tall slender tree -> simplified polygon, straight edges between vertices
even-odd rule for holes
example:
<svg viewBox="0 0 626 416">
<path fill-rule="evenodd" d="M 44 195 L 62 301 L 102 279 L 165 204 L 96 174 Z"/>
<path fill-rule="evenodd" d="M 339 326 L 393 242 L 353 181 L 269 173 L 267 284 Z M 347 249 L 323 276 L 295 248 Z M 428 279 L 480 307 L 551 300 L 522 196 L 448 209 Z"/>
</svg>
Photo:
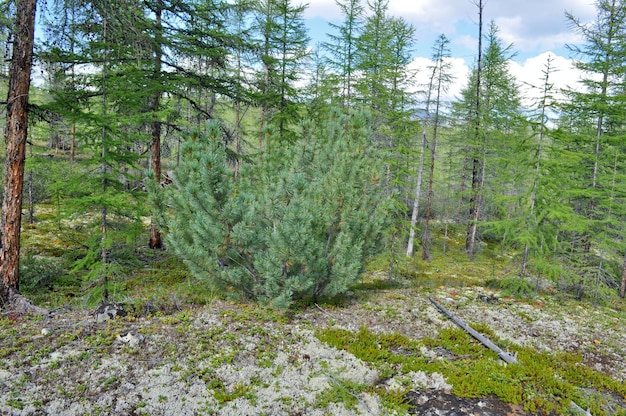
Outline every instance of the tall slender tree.
<svg viewBox="0 0 626 416">
<path fill-rule="evenodd" d="M 551 92 L 553 88 L 550 77 L 554 71 L 553 64 L 553 58 L 550 56 L 547 61 L 543 72 L 544 76 L 539 105 L 539 112 L 536 124 L 537 128 L 537 144 L 534 171 L 532 177 L 532 183 L 528 200 L 528 211 L 526 228 L 525 232 L 520 233 L 521 238 L 527 240 L 523 242 L 523 252 L 520 272 L 522 276 L 527 274 L 528 261 L 531 250 L 538 251 L 543 245 L 540 239 L 533 239 L 539 231 L 538 226 L 538 219 L 536 214 L 537 206 L 538 194 L 540 187 L 540 181 L 542 177 L 542 166 L 545 156 L 545 145 L 547 125 L 546 120 L 548 108 L 550 108 Z"/>
<path fill-rule="evenodd" d="M 257 16 L 258 23 L 257 28 L 263 67 L 260 76 L 258 100 L 261 108 L 261 119 L 260 128 L 263 135 L 267 134 L 266 127 L 277 129 L 279 133 L 277 137 L 281 140 L 292 141 L 294 138 L 292 128 L 298 120 L 298 91 L 295 84 L 304 68 L 304 60 L 308 54 L 308 37 L 304 23 L 303 16 L 306 6 L 302 5 L 293 5 L 292 0 L 262 0 L 259 5 Z"/>
<path fill-rule="evenodd" d="M 345 101 L 344 106 L 348 108 L 352 105 L 355 76 L 357 69 L 357 40 L 362 29 L 364 14 L 364 8 L 361 3 L 361 0 L 335 0 L 341 11 L 343 18 L 343 22 L 339 24 L 330 23 L 330 27 L 338 33 L 327 34 L 330 40 L 321 45 L 329 54 L 328 62 L 331 69 L 337 71 L 342 81 L 342 94 Z"/>
<path fill-rule="evenodd" d="M 388 14 L 388 0 L 367 0 L 369 14 L 365 19 L 363 28 L 357 40 L 357 68 L 362 75 L 357 79 L 356 88 L 359 102 L 369 107 L 373 114 L 374 130 L 378 129 L 376 124 L 384 124 L 383 118 L 389 108 L 390 97 L 387 93 L 387 73 L 391 64 L 392 54 L 393 20 Z"/>
<path fill-rule="evenodd" d="M 161 84 L 160 80 L 162 68 L 163 43 L 163 29 L 162 24 L 163 0 L 156 0 L 153 12 L 155 17 L 153 43 L 153 58 L 154 62 L 153 73 L 153 81 L 157 86 L 154 90 L 149 106 L 150 111 L 156 115 L 160 109 L 163 92 L 162 88 L 158 88 Z M 154 178 L 157 182 L 161 183 L 161 130 L 162 122 L 158 119 L 154 119 L 151 124 L 151 132 L 152 136 L 151 147 L 151 166 Z M 159 249 L 163 247 L 161 234 L 153 219 L 151 221 L 149 247 L 155 249 Z"/>
<path fill-rule="evenodd" d="M 512 157 L 523 127 L 521 113 L 519 88 L 515 79 L 510 73 L 508 63 L 512 56 L 512 45 L 504 46 L 498 35 L 498 27 L 492 22 L 486 38 L 487 43 L 481 54 L 480 73 L 477 68 L 471 73 L 468 85 L 461 93 L 462 99 L 456 105 L 455 113 L 465 118 L 465 130 L 473 139 L 462 146 L 470 153 L 468 159 L 472 159 L 472 188 L 470 200 L 470 215 L 466 240 L 466 249 L 471 258 L 474 256 L 478 237 L 479 222 L 488 212 L 483 210 L 489 207 L 491 202 L 485 198 L 497 198 L 502 194 L 508 195 L 501 184 L 514 188 L 510 180 L 516 176 L 512 170 L 517 165 L 510 165 L 508 157 Z M 476 89 L 480 84 L 480 92 Z"/>
<path fill-rule="evenodd" d="M 597 16 L 595 21 L 585 24 L 569 13 L 565 14 L 571 26 L 584 40 L 580 46 L 569 46 L 577 59 L 575 66 L 586 75 L 582 80 L 584 91 L 568 91 L 569 104 L 563 108 L 571 118 L 579 121 L 574 132 L 584 169 L 577 173 L 582 186 L 578 195 L 572 202 L 581 216 L 580 232 L 571 234 L 572 249 L 578 253 L 579 263 L 577 274 L 581 276 L 580 293 L 592 282 L 611 282 L 618 279 L 609 278 L 606 268 L 607 252 L 619 249 L 615 242 L 625 236 L 611 225 L 615 221 L 624 221 L 616 218 L 617 212 L 612 197 L 613 188 L 609 185 L 614 179 L 613 155 L 623 152 L 620 139 L 626 132 L 626 112 L 624 108 L 624 80 L 626 76 L 626 3 L 622 0 L 598 0 L 596 4 Z"/>
<path fill-rule="evenodd" d="M 480 216 L 480 211 L 482 203 L 483 171 L 483 161 L 482 156 L 484 144 L 482 142 L 480 118 L 481 120 L 481 100 L 482 58 L 483 16 L 484 8 L 483 0 L 478 0 L 476 4 L 478 11 L 478 51 L 476 64 L 475 98 L 473 112 L 473 129 L 472 164 L 472 189 L 471 193 L 469 214 L 465 248 L 472 259 L 474 255 L 477 235 L 478 220 Z"/>
<path fill-rule="evenodd" d="M 425 215 L 424 228 L 422 236 L 422 260 L 430 260 L 431 256 L 430 251 L 430 220 L 432 215 L 433 191 L 437 144 L 439 131 L 443 123 L 442 104 L 443 95 L 447 92 L 450 85 L 453 79 L 451 72 L 449 41 L 443 34 L 438 39 L 435 44 L 432 58 L 433 62 L 431 76 L 428 87 L 428 100 L 432 100 L 434 106 L 432 118 L 432 130 L 429 148 L 430 154 L 430 159 L 428 180 L 427 201 Z M 430 101 L 426 106 L 430 109 Z M 427 110 L 427 115 L 430 120 L 430 116 Z M 425 126 L 429 125 L 425 122 Z"/>
<path fill-rule="evenodd" d="M 16 3 L 11 62 L 9 74 L 9 88 L 7 97 L 5 138 L 6 154 L 3 201 L 2 202 L 2 219 L 0 225 L 0 305 L 6 304 L 15 295 L 19 292 L 19 267 L 22 203 L 26 145 L 28 126 L 28 107 L 31 71 L 33 62 L 33 48 L 35 24 L 36 0 L 17 0 Z"/>
</svg>

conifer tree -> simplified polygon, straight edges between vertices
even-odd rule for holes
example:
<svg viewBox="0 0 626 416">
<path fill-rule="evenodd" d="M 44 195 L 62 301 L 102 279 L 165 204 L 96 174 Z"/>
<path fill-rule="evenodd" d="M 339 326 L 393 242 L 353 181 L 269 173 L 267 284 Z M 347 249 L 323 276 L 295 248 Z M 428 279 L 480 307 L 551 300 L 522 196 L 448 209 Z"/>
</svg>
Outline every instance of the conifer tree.
<svg viewBox="0 0 626 416">
<path fill-rule="evenodd" d="M 162 24 L 163 4 L 163 0 L 156 0 L 153 11 L 155 16 L 154 29 L 154 33 L 152 41 L 153 51 L 153 70 L 152 79 L 157 86 L 154 90 L 148 106 L 150 111 L 155 114 L 160 110 L 163 92 L 162 88 L 159 88 L 162 68 L 163 42 L 163 28 Z M 151 122 L 151 166 L 156 182 L 161 183 L 161 134 L 162 120 L 156 119 Z M 155 249 L 160 249 L 163 247 L 161 234 L 153 220 L 151 220 L 150 232 L 149 247 Z"/>
<path fill-rule="evenodd" d="M 449 40 L 442 34 L 436 42 L 434 47 L 432 72 L 428 88 L 427 108 L 426 117 L 431 118 L 429 112 L 431 105 L 431 100 L 434 107 L 432 118 L 432 129 L 431 138 L 429 146 L 430 158 L 428 181 L 427 201 L 425 215 L 424 228 L 422 238 L 422 260 L 430 260 L 431 256 L 430 251 L 430 234 L 429 225 L 432 213 L 433 193 L 437 144 L 439 131 L 442 126 L 444 117 L 442 105 L 442 96 L 446 93 L 453 78 L 450 72 L 450 62 L 446 59 L 450 57 L 449 45 Z M 426 137 L 426 127 L 428 124 L 425 120 L 424 134 Z"/>
<path fill-rule="evenodd" d="M 240 160 L 243 150 L 244 137 L 246 133 L 244 122 L 245 115 L 252 104 L 250 97 L 252 88 L 252 84 L 247 78 L 246 72 L 250 69 L 254 58 L 252 36 L 253 28 L 250 22 L 250 17 L 254 10 L 253 4 L 253 0 L 238 0 L 232 6 L 232 11 L 230 23 L 234 38 L 234 43 L 232 47 L 232 60 L 231 64 L 232 68 L 235 93 L 233 95 L 233 104 L 235 115 L 233 134 L 234 167 L 235 177 L 239 173 Z"/>
<path fill-rule="evenodd" d="M 600 0 L 596 2 L 597 18 L 593 23 L 584 24 L 571 14 L 566 15 L 574 31 L 581 35 L 584 41 L 581 46 L 569 46 L 577 59 L 575 66 L 585 74 L 582 82 L 584 91 L 567 91 L 570 102 L 563 107 L 570 119 L 578 121 L 572 137 L 581 161 L 580 168 L 576 174 L 579 184 L 579 193 L 570 201 L 580 215 L 579 232 L 570 233 L 572 251 L 577 253 L 578 275 L 582 277 L 579 282 L 579 292 L 582 296 L 593 282 L 597 293 L 598 283 L 616 285 L 617 277 L 611 277 L 606 268 L 607 257 L 613 257 L 616 250 L 624 252 L 624 248 L 614 243 L 624 237 L 621 227 L 616 228 L 614 224 L 622 221 L 614 196 L 621 193 L 621 181 L 615 182 L 617 189 L 612 184 L 616 176 L 622 169 L 615 156 L 623 153 L 619 139 L 625 134 L 626 114 L 624 107 L 624 80 L 626 76 L 626 3 L 621 0 Z"/>
<path fill-rule="evenodd" d="M 139 193 L 131 185 L 135 179 L 140 143 L 146 131 L 138 127 L 146 122 L 147 97 L 151 95 L 152 89 L 129 91 L 129 87 L 147 86 L 144 81 L 154 76 L 152 67 L 153 61 L 150 37 L 141 31 L 135 33 L 128 28 L 147 28 L 147 23 L 142 9 L 131 3 L 112 0 L 85 2 L 65 0 L 49 11 L 65 14 L 65 5 L 72 7 L 71 18 L 54 21 L 68 29 L 58 31 L 56 26 L 50 26 L 50 37 L 45 49 L 45 59 L 58 71 L 53 76 L 62 81 L 55 85 L 67 87 L 51 91 L 54 98 L 47 106 L 48 110 L 72 122 L 73 132 L 81 143 L 84 157 L 76 170 L 83 173 L 81 183 L 68 182 L 64 188 L 64 195 L 70 195 L 62 215 L 73 216 L 99 214 L 89 225 L 84 244 L 89 249 L 74 263 L 75 271 L 83 273 L 86 281 L 93 289 L 90 302 L 109 297 L 111 278 L 118 273 L 123 263 L 117 250 L 141 229 L 138 217 L 141 211 L 137 199 Z M 96 71 L 74 71 L 74 66 L 87 65 Z"/>
<path fill-rule="evenodd" d="M 311 53 L 311 58 L 309 62 L 308 75 L 309 82 L 304 91 L 306 97 L 307 107 L 307 118 L 314 118 L 321 117 L 329 112 L 331 108 L 342 106 L 345 101 L 341 96 L 341 92 L 339 78 L 329 67 L 328 60 L 323 54 L 323 45 L 319 44 Z"/>
<path fill-rule="evenodd" d="M 308 37 L 303 17 L 306 6 L 302 5 L 293 6 L 292 0 L 262 0 L 257 11 L 257 29 L 263 66 L 263 72 L 260 76 L 259 83 L 258 101 L 261 108 L 261 119 L 260 130 L 263 135 L 266 127 L 277 129 L 279 133 L 276 137 L 280 139 L 289 141 L 294 139 L 291 127 L 297 123 L 299 117 L 298 106 L 299 108 L 298 90 L 295 85 L 304 66 L 304 60 L 308 55 Z"/>
<path fill-rule="evenodd" d="M 470 200 L 470 217 L 466 242 L 466 249 L 471 258 L 475 254 L 479 223 L 484 211 L 489 208 L 492 201 L 485 198 L 496 198 L 506 190 L 496 187 L 496 182 L 502 182 L 512 187 L 505 179 L 515 176 L 509 172 L 510 168 L 507 158 L 514 154 L 513 149 L 520 136 L 521 116 L 519 91 L 516 81 L 509 71 L 508 62 L 511 56 L 511 45 L 504 47 L 499 37 L 497 26 L 492 21 L 487 37 L 487 44 L 481 54 L 480 72 L 476 69 L 471 73 L 467 87 L 461 92 L 462 100 L 455 104 L 455 117 L 464 121 L 464 132 L 472 138 L 462 145 L 468 153 L 467 159 L 472 161 L 472 192 Z M 497 181 L 490 180 L 497 177 Z"/>
<path fill-rule="evenodd" d="M 336 4 L 339 6 L 344 20 L 341 24 L 330 23 L 330 27 L 339 33 L 326 34 L 330 40 L 321 45 L 329 54 L 328 62 L 331 69 L 337 72 L 340 77 L 342 84 L 342 94 L 345 101 L 344 106 L 350 108 L 352 104 L 354 85 L 356 80 L 357 62 L 357 41 L 362 29 L 364 14 L 364 9 L 360 0 L 335 0 Z"/>
<path fill-rule="evenodd" d="M 528 201 L 529 209 L 528 207 L 527 223 L 525 232 L 517 234 L 517 238 L 523 243 L 523 254 L 520 272 L 522 276 L 526 275 L 529 258 L 531 250 L 536 252 L 541 251 L 544 245 L 541 239 L 536 238 L 541 229 L 537 226 L 538 224 L 536 212 L 538 199 L 538 193 L 543 183 L 541 182 L 545 148 L 546 132 L 547 128 L 546 123 L 547 111 L 550 107 L 551 91 L 553 87 L 550 77 L 554 70 L 552 66 L 552 58 L 548 57 L 544 71 L 544 80 L 541 92 L 542 94 L 539 104 L 539 110 L 538 119 L 536 123 L 537 129 L 537 145 L 534 171 Z"/>
<path fill-rule="evenodd" d="M 287 307 L 294 301 L 331 297 L 344 293 L 360 276 L 366 259 L 376 252 L 386 219 L 388 206 L 380 185 L 380 166 L 372 147 L 367 118 L 360 114 L 342 115 L 335 110 L 323 123 L 304 122 L 299 129 L 300 139 L 294 145 L 275 146 L 254 164 L 242 165 L 237 181 L 227 166 L 225 149 L 221 143 L 219 126 L 211 122 L 207 135 L 192 135 L 183 145 L 183 160 L 174 174 L 173 185 L 164 190 L 151 188 L 151 199 L 160 209 L 169 247 L 183 259 L 193 273 L 222 291 L 232 287 L 244 296 L 280 307 Z"/>
<path fill-rule="evenodd" d="M 430 117 L 430 108 L 432 101 L 431 99 L 433 91 L 434 79 L 440 59 L 437 57 L 435 62 L 437 62 L 433 68 L 433 72 L 430 83 L 427 89 L 427 96 L 425 104 L 425 116 L 422 125 L 421 145 L 417 177 L 415 190 L 413 200 L 412 212 L 406 253 L 407 257 L 413 256 L 417 220 L 419 212 L 419 208 L 421 195 L 422 180 L 424 167 L 424 163 L 427 145 L 427 130 Z"/>
<path fill-rule="evenodd" d="M 7 97 L 5 137 L 6 154 L 2 206 L 2 217 L 0 223 L 0 306 L 4 306 L 19 294 L 19 268 L 20 242 L 26 142 L 28 126 L 28 106 L 31 70 L 32 66 L 36 5 L 36 0 L 18 0 L 15 6 L 15 17 L 13 34 L 12 55 L 9 73 L 9 85 Z"/>
<path fill-rule="evenodd" d="M 415 109 L 415 96 L 409 92 L 415 88 L 413 74 L 409 69 L 414 39 L 415 29 L 403 19 L 388 16 L 388 0 L 373 0 L 367 2 L 368 15 L 364 20 L 363 26 L 356 43 L 357 48 L 356 65 L 359 75 L 355 82 L 355 96 L 353 101 L 366 108 L 372 113 L 372 128 L 386 162 L 386 173 L 385 182 L 389 190 L 401 192 L 408 187 L 406 182 L 413 170 L 413 161 L 417 153 L 412 143 L 418 135 L 418 123 L 413 116 Z M 399 234 L 405 230 L 407 225 L 403 216 L 397 215 L 398 220 L 390 230 L 389 235 L 391 249 L 390 278 L 392 274 L 396 245 L 400 246 L 404 249 L 404 238 L 399 238 Z M 406 208 L 404 199 L 398 199 L 397 213 L 404 212 Z"/>
<path fill-rule="evenodd" d="M 11 29 L 12 25 L 11 18 L 14 14 L 11 8 L 14 4 L 11 2 L 4 2 L 0 4 L 0 50 L 7 51 L 9 50 L 9 46 L 11 39 Z M 9 79 L 9 64 L 10 62 L 9 57 L 4 54 L 0 54 L 0 81 L 3 83 Z M 0 93 L 4 94 L 4 89 Z"/>
<path fill-rule="evenodd" d="M 482 143 L 481 126 L 482 109 L 481 107 L 482 93 L 481 86 L 483 66 L 482 55 L 483 19 L 484 5 L 483 0 L 479 0 L 475 3 L 478 9 L 478 50 L 475 74 L 475 83 L 471 84 L 474 88 L 475 94 L 471 111 L 471 118 L 468 120 L 472 130 L 472 136 L 470 149 L 471 153 L 470 157 L 472 161 L 472 187 L 468 220 L 468 228 L 465 247 L 471 258 L 474 256 L 477 236 L 477 229 L 482 201 L 482 191 L 484 178 L 483 169 L 484 161 L 482 155 L 484 147 L 484 143 Z"/>
<path fill-rule="evenodd" d="M 492 235 L 500 238 L 501 242 L 520 252 L 520 278 L 527 279 L 534 275 L 537 279 L 537 285 L 543 277 L 557 282 L 564 272 L 557 259 L 562 250 L 558 234 L 565 232 L 577 221 L 568 203 L 568 191 L 573 185 L 570 178 L 573 167 L 577 162 L 570 157 L 571 153 L 559 138 L 559 133 L 550 128 L 550 114 L 555 107 L 551 80 L 556 70 L 550 57 L 546 63 L 540 85 L 530 86 L 538 97 L 535 107 L 529 115 L 525 129 L 514 130 L 502 138 L 505 147 L 498 150 L 498 157 L 492 163 L 497 170 L 498 186 L 493 188 L 491 217 L 486 219 L 485 227 Z"/>
</svg>

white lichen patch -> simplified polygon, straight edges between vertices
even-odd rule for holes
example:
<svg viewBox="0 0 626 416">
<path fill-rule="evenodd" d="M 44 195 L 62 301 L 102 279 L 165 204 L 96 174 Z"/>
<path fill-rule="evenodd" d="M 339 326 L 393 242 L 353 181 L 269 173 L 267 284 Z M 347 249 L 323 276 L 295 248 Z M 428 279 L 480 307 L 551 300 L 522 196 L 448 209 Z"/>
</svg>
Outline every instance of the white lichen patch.
<svg viewBox="0 0 626 416">
<path fill-rule="evenodd" d="M 12 323 L 5 322 L 0 341 L 0 414 L 15 415 L 51 414 L 58 415 L 108 414 L 195 415 L 297 415 L 307 416 L 392 415 L 378 394 L 379 388 L 400 391 L 450 391 L 451 387 L 441 374 L 416 371 L 395 374 L 381 385 L 380 375 L 373 367 L 345 351 L 320 342 L 315 335 L 316 330 L 331 328 L 356 331 L 365 326 L 374 334 L 397 333 L 411 340 L 433 338 L 440 330 L 455 326 L 429 302 L 428 297 L 447 300 L 446 307 L 469 323 L 485 324 L 499 339 L 549 352 L 570 351 L 582 353 L 584 364 L 622 380 L 626 380 L 626 330 L 622 312 L 544 298 L 527 301 L 500 298 L 497 292 L 475 287 L 441 288 L 425 293 L 412 289 L 381 291 L 341 307 L 315 306 L 282 320 L 275 312 L 218 301 L 205 307 L 160 317 L 119 318 L 99 324 L 87 313 L 64 312 L 46 320 L 28 320 Z M 146 338 L 134 347 L 117 341 L 115 335 L 129 330 L 142 334 Z M 423 346 L 417 351 L 411 351 L 433 361 L 447 359 L 444 350 Z M 345 398 L 321 404 L 321 395 L 343 389 Z M 44 337 L 41 328 L 52 328 Z"/>
</svg>

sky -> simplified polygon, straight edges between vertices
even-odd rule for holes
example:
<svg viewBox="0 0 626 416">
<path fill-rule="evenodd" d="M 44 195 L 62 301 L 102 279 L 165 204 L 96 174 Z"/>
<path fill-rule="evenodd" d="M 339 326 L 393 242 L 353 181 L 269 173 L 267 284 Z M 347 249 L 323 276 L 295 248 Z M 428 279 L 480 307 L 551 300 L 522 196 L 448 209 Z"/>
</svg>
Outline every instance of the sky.
<svg viewBox="0 0 626 416">
<path fill-rule="evenodd" d="M 505 45 L 512 44 L 512 50 L 515 54 L 510 64 L 511 73 L 517 78 L 522 87 L 522 93 L 530 99 L 534 95 L 527 85 L 541 85 L 548 56 L 552 56 L 552 66 L 557 69 L 552 79 L 556 88 L 574 87 L 580 75 L 572 66 L 572 56 L 565 46 L 579 43 L 580 39 L 571 28 L 565 15 L 567 11 L 584 23 L 595 20 L 596 12 L 593 0 L 483 0 L 483 32 L 487 31 L 491 20 L 499 27 L 499 35 Z M 389 0 L 389 14 L 403 18 L 415 28 L 416 42 L 412 67 L 425 68 L 430 61 L 435 40 L 442 33 L 450 40 L 453 70 L 456 80 L 450 90 L 450 95 L 457 96 L 467 79 L 467 74 L 476 59 L 478 24 L 478 13 L 477 0 Z M 314 42 L 326 40 L 326 34 L 332 31 L 328 23 L 341 23 L 343 18 L 334 0 L 309 0 L 305 16 L 310 35 Z"/>
</svg>

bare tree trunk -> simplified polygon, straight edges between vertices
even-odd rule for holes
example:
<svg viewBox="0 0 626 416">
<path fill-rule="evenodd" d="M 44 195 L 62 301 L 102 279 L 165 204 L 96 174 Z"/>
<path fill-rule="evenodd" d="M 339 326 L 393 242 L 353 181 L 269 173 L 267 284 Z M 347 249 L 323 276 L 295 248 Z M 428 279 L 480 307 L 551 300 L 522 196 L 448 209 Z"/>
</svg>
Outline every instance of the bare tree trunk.
<svg viewBox="0 0 626 416">
<path fill-rule="evenodd" d="M 414 196 L 415 196 L 414 200 L 408 241 L 406 254 L 408 258 L 413 255 L 415 234 L 415 226 L 416 226 L 419 208 L 419 200 L 421 192 L 422 179 L 424 162 L 424 157 L 426 146 L 426 123 L 425 121 L 422 137 L 422 141 L 420 159 L 416 187 Z"/>
<path fill-rule="evenodd" d="M 473 154 L 472 182 L 472 196 L 470 200 L 470 211 L 468 221 L 468 230 L 466 238 L 466 250 L 472 259 L 474 257 L 477 232 L 477 228 L 482 200 L 482 190 L 484 165 L 484 161 L 481 155 Z M 475 106 L 475 134 L 474 138 L 477 144 L 481 141 L 481 127 L 480 123 L 481 111 L 481 107 L 480 103 L 481 99 L 482 45 L 483 0 L 478 0 L 477 6 L 479 10 L 478 56 L 477 63 L 476 101 Z"/>
<path fill-rule="evenodd" d="M 152 170 L 155 176 L 155 179 L 159 184 L 161 180 L 161 162 L 160 158 L 161 130 L 161 122 L 155 121 L 152 125 Z M 162 238 L 159 230 L 153 219 L 151 221 L 149 247 L 153 249 L 159 249 L 163 248 Z"/>
<path fill-rule="evenodd" d="M 161 121 L 155 120 L 152 124 L 152 147 L 151 151 L 152 157 L 152 170 L 158 184 L 161 180 L 161 152 L 160 148 L 161 142 Z M 158 0 L 156 7 L 156 28 L 154 58 L 154 73 L 155 83 L 159 79 L 161 71 L 162 47 L 161 31 L 162 5 L 162 1 Z M 152 218 L 150 230 L 150 234 L 149 247 L 153 249 L 159 249 L 163 248 L 162 238 L 160 232 Z M 158 87 L 153 98 L 151 110 L 156 113 L 159 108 L 162 92 Z"/>
<path fill-rule="evenodd" d="M 71 130 L 71 134 L 70 153 L 70 162 L 74 163 L 75 157 L 75 145 L 76 127 L 75 123 L 72 123 Z"/>
<path fill-rule="evenodd" d="M 19 292 L 19 263 L 22 205 L 22 196 L 24 181 L 25 156 L 28 121 L 28 104 L 33 48 L 36 6 L 36 0 L 16 0 L 15 33 L 9 77 L 9 85 L 7 101 L 5 140 L 6 148 L 6 159 L 2 211 L 0 249 L 0 306 L 9 301 L 10 294 Z"/>
<path fill-rule="evenodd" d="M 626 295 L 626 253 L 624 256 L 624 262 L 622 268 L 622 283 L 619 288 L 619 297 L 623 299 Z"/>
<path fill-rule="evenodd" d="M 431 216 L 433 193 L 434 173 L 436 158 L 437 137 L 440 120 L 441 95 L 445 88 L 444 79 L 448 77 L 444 70 L 444 58 L 446 55 L 446 49 L 447 39 L 442 36 L 438 42 L 435 64 L 429 85 L 429 99 L 430 97 L 430 92 L 436 81 L 436 89 L 435 108 L 433 124 L 433 132 L 430 147 L 430 163 L 427 198 L 427 202 L 422 240 L 422 260 L 431 261 L 430 248 L 430 234 L 429 227 Z"/>
<path fill-rule="evenodd" d="M 108 210 L 106 204 L 101 207 L 101 257 L 102 265 L 103 287 L 102 295 L 105 301 L 108 300 L 108 251 L 106 247 L 107 221 Z M 101 181 L 102 189 L 102 194 L 105 195 L 107 190 L 107 166 L 106 162 L 107 150 L 107 134 L 106 125 L 103 125 L 101 131 L 102 146 L 101 151 L 101 171 L 102 177 Z M 102 112 L 103 120 L 107 118 L 107 94 L 108 60 L 108 47 L 105 47 L 102 74 Z M 103 17 L 103 43 L 108 42 L 108 19 L 106 13 Z"/>
</svg>

